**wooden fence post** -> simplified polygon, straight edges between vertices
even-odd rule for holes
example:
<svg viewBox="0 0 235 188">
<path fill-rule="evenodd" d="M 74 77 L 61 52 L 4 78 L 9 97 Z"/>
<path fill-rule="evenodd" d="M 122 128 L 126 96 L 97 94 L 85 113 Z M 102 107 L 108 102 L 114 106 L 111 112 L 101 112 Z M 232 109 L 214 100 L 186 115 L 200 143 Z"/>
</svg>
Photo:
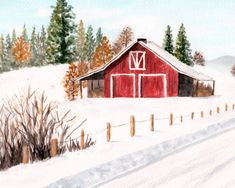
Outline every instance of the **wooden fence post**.
<svg viewBox="0 0 235 188">
<path fill-rule="evenodd" d="M 135 136 L 135 117 L 132 115 L 130 118 L 130 133 L 131 137 Z"/>
<path fill-rule="evenodd" d="M 80 98 L 83 99 L 83 93 L 82 86 L 83 88 L 82 83 L 82 81 L 79 81 L 79 87 L 80 85 L 79 90 Z"/>
<path fill-rule="evenodd" d="M 22 163 L 25 164 L 29 163 L 29 146 L 28 145 L 24 145 L 23 147 L 22 156 Z"/>
<path fill-rule="evenodd" d="M 170 116 L 170 120 L 169 121 L 171 127 L 173 124 L 173 114 L 171 112 Z"/>
<path fill-rule="evenodd" d="M 51 157 L 55 157 L 58 153 L 58 140 L 57 139 L 53 139 L 51 140 L 51 144 L 50 153 Z"/>
<path fill-rule="evenodd" d="M 212 116 L 212 110 L 210 110 L 209 113 L 210 116 Z"/>
<path fill-rule="evenodd" d="M 181 114 L 180 119 L 181 124 L 183 121 L 183 116 Z"/>
<path fill-rule="evenodd" d="M 80 146 L 81 144 L 80 148 L 81 150 L 85 149 L 85 142 L 84 144 L 85 137 L 84 139 L 85 135 L 84 130 L 81 130 L 81 137 Z"/>
<path fill-rule="evenodd" d="M 220 109 L 221 108 L 217 107 L 217 113 L 220 113 Z"/>
<path fill-rule="evenodd" d="M 204 116 L 204 114 L 202 110 L 201 112 L 201 118 L 205 117 Z"/>
<path fill-rule="evenodd" d="M 109 122 L 107 124 L 107 142 L 110 142 L 111 136 L 111 126 Z"/>
<path fill-rule="evenodd" d="M 225 111 L 228 111 L 228 104 L 225 104 Z"/>
<path fill-rule="evenodd" d="M 194 117 L 194 112 L 192 112 L 191 114 L 191 118 L 193 121 Z"/>
<path fill-rule="evenodd" d="M 154 114 L 151 114 L 150 117 L 150 130 L 153 131 L 154 131 Z"/>
</svg>

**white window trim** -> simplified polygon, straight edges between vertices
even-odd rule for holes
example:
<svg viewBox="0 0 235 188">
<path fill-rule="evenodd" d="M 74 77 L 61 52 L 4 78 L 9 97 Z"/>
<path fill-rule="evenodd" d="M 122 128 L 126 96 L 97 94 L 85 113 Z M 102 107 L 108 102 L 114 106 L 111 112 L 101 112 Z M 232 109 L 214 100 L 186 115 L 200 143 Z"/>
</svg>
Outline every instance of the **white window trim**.
<svg viewBox="0 0 235 188">
<path fill-rule="evenodd" d="M 129 69 L 132 70 L 146 70 L 145 64 L 146 66 L 145 57 L 146 52 L 144 51 L 130 51 L 129 54 Z M 142 55 L 139 62 L 138 61 L 139 65 L 141 61 L 143 58 L 143 67 L 141 68 L 137 67 L 139 68 L 134 68 L 130 65 L 133 64 L 131 62 L 135 59 L 131 59 L 134 57 L 133 54 L 137 54 L 137 58 L 139 53 L 143 54 Z M 134 65 L 136 65 L 136 63 L 134 60 Z"/>
<path fill-rule="evenodd" d="M 152 75 L 152 77 L 155 76 L 161 76 L 163 77 L 164 87 L 164 97 L 167 97 L 167 87 L 166 74 L 139 74 L 138 77 L 138 97 L 141 98 L 141 81 L 142 77 L 146 77 L 144 76 L 148 77 L 147 76 L 151 77 Z"/>
<path fill-rule="evenodd" d="M 133 78 L 133 90 L 134 88 L 133 94 L 133 98 L 135 98 L 136 94 L 136 89 L 135 84 L 136 86 L 135 81 L 135 74 L 133 73 L 129 74 L 111 74 L 110 79 L 110 98 L 113 98 L 113 77 L 118 76 L 132 76 Z"/>
</svg>

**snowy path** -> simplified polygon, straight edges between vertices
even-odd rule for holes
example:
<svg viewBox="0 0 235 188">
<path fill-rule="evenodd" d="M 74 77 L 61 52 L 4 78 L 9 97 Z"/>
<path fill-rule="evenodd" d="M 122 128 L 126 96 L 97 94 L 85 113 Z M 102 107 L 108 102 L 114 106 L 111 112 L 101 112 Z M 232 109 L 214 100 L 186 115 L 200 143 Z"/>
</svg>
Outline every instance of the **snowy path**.
<svg viewBox="0 0 235 188">
<path fill-rule="evenodd" d="M 142 187 L 162 187 L 181 187 L 179 188 L 188 187 L 198 187 L 202 188 L 213 187 L 235 187 L 235 174 L 233 173 L 235 170 L 235 149 L 234 145 L 235 141 L 235 130 L 232 130 L 208 140 L 208 141 L 193 146 L 175 154 L 168 157 L 154 164 L 136 172 L 132 173 L 127 176 L 117 179 L 103 186 L 104 187 Z"/>
<path fill-rule="evenodd" d="M 156 145 L 124 156 L 117 159 L 93 168 L 89 169 L 78 174 L 67 178 L 62 179 L 51 185 L 48 187 L 97 187 L 103 185 L 107 187 L 135 187 L 139 185 L 141 187 L 155 187 L 159 185 L 165 185 L 171 187 L 177 187 L 187 186 L 188 188 L 189 183 L 195 183 L 191 186 L 195 185 L 200 187 L 208 182 L 207 181 L 225 166 L 231 162 L 235 163 L 235 148 L 231 143 L 235 143 L 234 139 L 235 133 L 235 117 L 222 124 L 218 123 L 210 126 L 206 129 L 171 140 Z M 207 141 L 189 148 L 179 153 L 175 153 L 195 144 L 206 140 L 211 139 Z M 199 178 L 191 179 L 195 175 L 190 172 L 196 170 L 199 174 Z M 229 147 L 225 147 L 229 142 Z M 182 177 L 186 181 L 181 181 Z M 189 176 L 189 178 L 185 178 L 184 176 Z M 197 167 L 202 164 L 201 168 Z M 225 139 L 223 140 L 217 140 L 215 139 Z M 194 152 L 192 148 L 196 148 Z M 163 162 L 168 159 L 170 161 Z M 208 168 L 204 167 L 208 164 Z M 119 177 L 121 179 L 114 180 Z M 203 150 L 199 145 L 202 145 Z M 206 151 L 210 149 L 213 151 Z M 196 150 L 200 152 L 195 153 Z M 231 154 L 229 150 L 232 150 Z M 108 183 L 107 186 L 104 184 Z"/>
</svg>

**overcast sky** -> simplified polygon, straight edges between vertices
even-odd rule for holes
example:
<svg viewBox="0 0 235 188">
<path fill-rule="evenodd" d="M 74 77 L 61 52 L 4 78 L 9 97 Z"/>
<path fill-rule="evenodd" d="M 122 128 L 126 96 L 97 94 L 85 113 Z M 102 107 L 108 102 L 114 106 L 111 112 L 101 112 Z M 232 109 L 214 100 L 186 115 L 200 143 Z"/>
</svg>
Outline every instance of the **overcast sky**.
<svg viewBox="0 0 235 188">
<path fill-rule="evenodd" d="M 204 52 L 206 59 L 211 59 L 225 55 L 231 55 L 235 56 L 235 0 L 67 0 L 74 7 L 74 11 L 77 16 L 76 22 L 82 18 L 86 26 L 91 24 L 95 30 L 101 25 L 104 34 L 106 34 L 112 42 L 121 30 L 123 26 L 130 25 L 133 29 L 136 37 L 141 36 L 145 36 L 148 40 L 152 40 L 161 45 L 167 24 L 171 25 L 175 39 L 181 22 L 185 24 L 187 35 L 193 51 L 198 50 Z M 34 26 L 40 28 L 42 24 L 47 26 L 49 22 L 51 11 L 50 5 L 55 5 L 56 0 L 0 0 L 0 33 L 5 35 L 10 32 L 15 28 L 19 34 L 25 22 L 29 31 Z"/>
</svg>

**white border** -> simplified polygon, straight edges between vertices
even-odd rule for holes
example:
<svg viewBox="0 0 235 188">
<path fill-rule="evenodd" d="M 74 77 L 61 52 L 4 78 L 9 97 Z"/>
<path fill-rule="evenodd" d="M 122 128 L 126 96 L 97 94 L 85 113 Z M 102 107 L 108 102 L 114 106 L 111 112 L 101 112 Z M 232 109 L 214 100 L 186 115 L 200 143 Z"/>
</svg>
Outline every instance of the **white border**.
<svg viewBox="0 0 235 188">
<path fill-rule="evenodd" d="M 133 87 L 134 89 L 133 94 L 133 98 L 135 98 L 136 94 L 135 79 L 135 74 L 133 73 L 129 74 L 111 74 L 110 79 L 110 98 L 113 98 L 113 77 L 116 76 L 132 76 L 134 80 L 133 83 Z"/>
<path fill-rule="evenodd" d="M 166 74 L 139 74 L 138 77 L 138 97 L 141 98 L 141 81 L 142 77 L 147 76 L 163 76 L 164 88 L 164 97 L 167 97 L 167 87 Z"/>
<path fill-rule="evenodd" d="M 146 65 L 145 60 L 146 57 L 145 56 L 146 52 L 144 51 L 130 51 L 129 54 L 129 69 L 132 70 L 146 70 L 145 63 Z M 143 68 L 132 68 L 131 63 L 132 65 L 131 60 L 133 56 L 134 58 L 133 54 L 136 54 L 137 58 L 139 53 L 143 54 L 142 55 L 139 61 L 140 61 L 139 64 L 141 61 L 142 59 L 143 61 Z"/>
</svg>

